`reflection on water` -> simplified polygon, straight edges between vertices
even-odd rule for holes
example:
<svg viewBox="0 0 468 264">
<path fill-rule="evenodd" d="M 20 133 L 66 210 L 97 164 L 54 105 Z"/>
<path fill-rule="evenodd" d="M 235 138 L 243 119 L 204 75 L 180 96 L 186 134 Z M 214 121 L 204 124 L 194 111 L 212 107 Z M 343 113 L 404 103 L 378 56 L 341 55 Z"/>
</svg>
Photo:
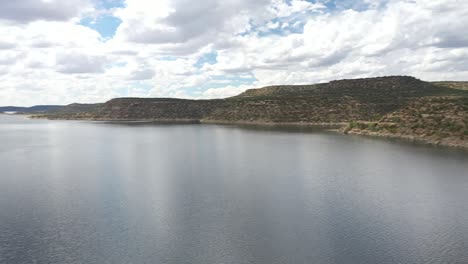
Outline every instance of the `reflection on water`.
<svg viewBox="0 0 468 264">
<path fill-rule="evenodd" d="M 29 120 L 12 116 L 0 116 L 0 263 L 266 263 L 468 263 L 468 154 L 457 150 L 441 149 L 323 132 L 266 128 L 247 129 L 242 127 L 206 125 L 127 125 L 81 122 Z"/>
</svg>

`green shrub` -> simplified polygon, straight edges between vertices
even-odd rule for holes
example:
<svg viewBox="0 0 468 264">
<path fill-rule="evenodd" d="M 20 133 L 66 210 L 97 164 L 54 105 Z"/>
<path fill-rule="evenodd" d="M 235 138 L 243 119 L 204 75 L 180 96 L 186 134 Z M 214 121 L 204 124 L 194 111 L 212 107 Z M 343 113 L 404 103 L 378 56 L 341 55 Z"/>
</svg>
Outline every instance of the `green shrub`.
<svg viewBox="0 0 468 264">
<path fill-rule="evenodd" d="M 377 123 L 369 123 L 367 129 L 374 132 L 378 130 L 377 127 Z"/>
<path fill-rule="evenodd" d="M 387 127 L 386 129 L 391 133 L 395 134 L 396 132 L 397 134 L 397 128 L 395 127 Z"/>
</svg>

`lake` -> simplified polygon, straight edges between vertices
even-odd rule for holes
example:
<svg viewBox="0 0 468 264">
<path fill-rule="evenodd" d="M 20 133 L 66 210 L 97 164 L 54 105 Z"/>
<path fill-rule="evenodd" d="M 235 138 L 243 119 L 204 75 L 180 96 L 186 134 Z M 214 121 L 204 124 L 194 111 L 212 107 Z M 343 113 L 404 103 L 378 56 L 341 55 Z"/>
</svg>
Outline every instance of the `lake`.
<svg viewBox="0 0 468 264">
<path fill-rule="evenodd" d="M 0 264 L 35 263 L 138 264 L 142 263 L 181 264 L 230 264 L 383 263 L 468 263 L 468 152 L 369 138 L 343 135 L 338 133 L 300 129 L 199 125 L 119 124 L 92 122 L 28 120 L 20 116 L 0 115 Z"/>
</svg>

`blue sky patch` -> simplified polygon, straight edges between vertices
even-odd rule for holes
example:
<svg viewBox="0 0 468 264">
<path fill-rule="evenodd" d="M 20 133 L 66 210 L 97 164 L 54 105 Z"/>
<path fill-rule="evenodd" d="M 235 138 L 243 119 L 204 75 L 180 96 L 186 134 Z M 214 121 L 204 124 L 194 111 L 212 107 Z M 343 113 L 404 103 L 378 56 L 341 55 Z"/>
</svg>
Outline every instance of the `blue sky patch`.
<svg viewBox="0 0 468 264">
<path fill-rule="evenodd" d="M 90 17 L 82 19 L 80 22 L 80 24 L 95 30 L 100 33 L 103 38 L 108 39 L 113 37 L 119 25 L 120 25 L 122 21 L 121 20 L 117 18 L 112 16 L 106 15 L 107 16 L 102 16 L 95 18 L 96 19 Z"/>
<path fill-rule="evenodd" d="M 104 39 L 108 39 L 112 38 L 115 34 L 118 27 L 122 22 L 120 19 L 111 15 L 110 12 L 103 12 L 106 14 L 96 17 L 89 17 L 83 18 L 80 22 L 81 25 L 88 27 L 95 30 L 101 34 Z M 124 0 L 100 0 L 96 2 L 95 9 L 103 11 L 110 11 L 115 8 L 121 8 L 125 6 Z"/>
<path fill-rule="evenodd" d="M 211 52 L 206 54 L 205 54 L 201 57 L 199 59 L 195 64 L 194 66 L 198 68 L 204 67 L 202 66 L 205 64 L 213 64 L 217 63 L 217 52 Z"/>
<path fill-rule="evenodd" d="M 125 7 L 125 0 L 99 0 L 98 2 L 97 0 L 96 7 L 98 9 L 108 9 Z"/>
</svg>

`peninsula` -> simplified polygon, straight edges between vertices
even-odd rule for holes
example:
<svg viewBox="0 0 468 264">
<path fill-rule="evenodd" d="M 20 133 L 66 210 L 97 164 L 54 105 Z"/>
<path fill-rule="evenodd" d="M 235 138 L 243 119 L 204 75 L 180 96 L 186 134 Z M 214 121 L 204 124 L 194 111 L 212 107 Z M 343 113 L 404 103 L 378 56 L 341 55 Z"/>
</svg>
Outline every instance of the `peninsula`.
<svg viewBox="0 0 468 264">
<path fill-rule="evenodd" d="M 79 120 L 125 121 L 172 122 L 201 123 L 295 125 L 312 125 L 338 128 L 342 133 L 405 139 L 439 145 L 468 148 L 468 97 L 467 82 L 427 82 L 408 76 L 390 76 L 373 78 L 341 80 L 311 85 L 281 85 L 248 90 L 237 96 L 224 99 L 202 100 L 191 100 L 167 98 L 121 98 L 113 99 L 105 103 L 88 105 L 74 104 L 32 115 L 32 118 Z"/>
</svg>

